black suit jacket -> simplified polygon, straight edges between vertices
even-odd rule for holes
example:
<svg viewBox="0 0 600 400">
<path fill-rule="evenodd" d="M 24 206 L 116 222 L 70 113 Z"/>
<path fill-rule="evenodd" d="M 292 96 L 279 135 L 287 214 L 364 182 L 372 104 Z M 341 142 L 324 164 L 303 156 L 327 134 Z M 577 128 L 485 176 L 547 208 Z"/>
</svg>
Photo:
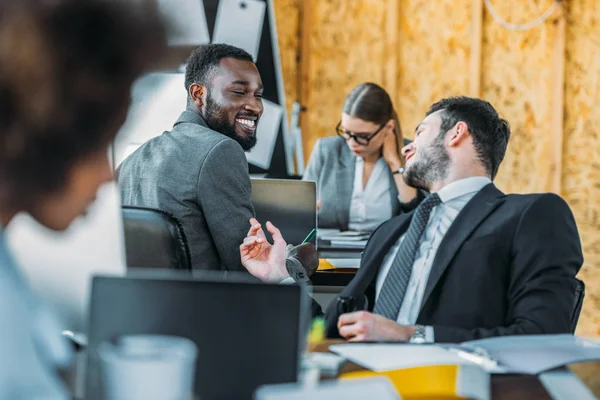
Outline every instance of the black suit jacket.
<svg viewBox="0 0 600 400">
<path fill-rule="evenodd" d="M 506 195 L 490 184 L 476 194 L 458 215 L 446 234 L 437 252 L 426 287 L 416 324 L 434 326 L 435 342 L 457 342 L 501 335 L 569 333 L 571 318 L 575 304 L 576 276 L 583 262 L 580 240 L 574 217 L 565 201 L 553 194 Z M 357 275 L 339 296 L 366 299 L 367 309 L 372 311 L 375 300 L 375 284 L 383 258 L 408 227 L 413 212 L 395 217 L 381 225 L 373 234 L 366 246 Z M 340 337 L 337 328 L 338 311 L 334 300 L 326 312 L 327 333 L 329 337 Z"/>
</svg>

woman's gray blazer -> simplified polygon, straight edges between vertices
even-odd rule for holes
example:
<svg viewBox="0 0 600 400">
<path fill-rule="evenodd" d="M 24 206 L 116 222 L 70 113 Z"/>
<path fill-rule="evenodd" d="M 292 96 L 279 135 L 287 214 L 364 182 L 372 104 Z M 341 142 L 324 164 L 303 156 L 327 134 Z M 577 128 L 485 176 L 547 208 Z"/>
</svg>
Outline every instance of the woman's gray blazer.
<svg viewBox="0 0 600 400">
<path fill-rule="evenodd" d="M 316 141 L 302 180 L 313 181 L 317 182 L 317 197 L 321 202 L 321 208 L 318 213 L 318 228 L 331 228 L 343 230 L 348 230 L 350 206 L 353 191 L 356 157 L 350 150 L 342 137 L 335 136 L 320 139 Z M 406 204 L 399 202 L 397 189 L 391 171 L 387 170 L 385 176 L 390 182 L 392 216 L 414 209 L 426 195 L 419 190 L 415 199 Z M 406 144 L 411 142 L 405 139 Z"/>
</svg>

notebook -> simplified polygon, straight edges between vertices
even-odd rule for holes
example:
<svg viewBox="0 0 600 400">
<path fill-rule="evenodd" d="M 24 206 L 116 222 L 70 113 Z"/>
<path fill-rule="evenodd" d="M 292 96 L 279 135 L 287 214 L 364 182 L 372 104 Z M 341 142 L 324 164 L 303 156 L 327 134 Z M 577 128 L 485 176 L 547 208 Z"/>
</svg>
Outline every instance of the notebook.
<svg viewBox="0 0 600 400">
<path fill-rule="evenodd" d="M 505 336 L 466 342 L 456 345 L 428 345 L 379 343 L 375 344 L 344 344 L 329 346 L 331 351 L 351 361 L 368 369 L 379 372 L 430 365 L 475 364 L 492 373 L 538 374 L 548 370 L 576 363 L 600 360 L 600 342 L 571 335 L 556 335 Z"/>
</svg>

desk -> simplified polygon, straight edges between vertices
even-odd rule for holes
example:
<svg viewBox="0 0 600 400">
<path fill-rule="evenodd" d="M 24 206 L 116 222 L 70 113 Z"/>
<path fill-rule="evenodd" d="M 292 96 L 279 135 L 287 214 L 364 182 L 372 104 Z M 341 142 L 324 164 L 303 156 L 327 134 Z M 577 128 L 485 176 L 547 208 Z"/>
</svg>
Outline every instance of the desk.
<svg viewBox="0 0 600 400">
<path fill-rule="evenodd" d="M 348 285 L 355 275 L 357 270 L 356 268 L 333 268 L 335 269 L 318 270 L 312 275 L 311 280 L 313 288 L 313 297 L 321 306 L 323 310 L 327 309 L 329 303 L 335 299 L 343 289 L 344 287 Z"/>
<path fill-rule="evenodd" d="M 508 374 L 491 376 L 491 400 L 586 400 L 600 397 L 600 362 L 590 362 L 592 363 L 579 364 L 566 368 L 545 373 L 539 376 Z M 312 347 L 310 351 L 321 352 L 329 352 L 329 346 L 333 344 L 345 343 L 341 340 L 327 340 Z M 344 373 L 365 370 L 352 362 L 348 362 L 341 368 L 340 373 Z M 581 376 L 585 384 L 580 379 Z"/>
<path fill-rule="evenodd" d="M 344 287 L 352 280 L 356 273 L 357 269 L 351 268 L 336 268 L 329 270 L 317 270 L 313 275 L 311 279 L 314 286 L 335 286 Z"/>
</svg>

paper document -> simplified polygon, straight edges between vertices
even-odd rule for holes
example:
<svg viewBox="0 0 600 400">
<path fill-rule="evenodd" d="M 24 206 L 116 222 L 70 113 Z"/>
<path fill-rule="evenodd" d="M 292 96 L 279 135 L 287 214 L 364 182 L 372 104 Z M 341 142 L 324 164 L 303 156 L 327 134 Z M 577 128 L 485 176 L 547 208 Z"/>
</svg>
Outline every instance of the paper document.
<svg viewBox="0 0 600 400">
<path fill-rule="evenodd" d="M 435 345 L 393 344 L 340 344 L 330 346 L 329 350 L 359 365 L 376 372 L 380 372 L 413 367 L 433 365 L 445 365 L 468 364 L 467 360 L 454 353 L 450 352 L 439 346 Z"/>
<path fill-rule="evenodd" d="M 370 232 L 343 231 L 343 232 L 326 233 L 320 236 L 320 239 L 324 240 L 337 241 L 360 241 L 365 240 L 369 238 L 371 234 Z"/>
<path fill-rule="evenodd" d="M 337 268 L 354 268 L 358 269 L 360 266 L 360 261 L 362 261 L 358 258 L 351 259 L 343 258 L 329 258 L 325 260 L 330 263 L 332 265 Z"/>
<path fill-rule="evenodd" d="M 366 245 L 368 241 L 368 240 L 351 241 L 339 240 L 331 240 L 329 245 L 333 248 L 348 248 L 363 249 Z"/>
<path fill-rule="evenodd" d="M 467 342 L 457 345 L 422 345 L 400 344 L 344 344 L 329 346 L 331 351 L 361 366 L 377 372 L 428 365 L 473 364 L 478 365 L 488 371 L 495 373 L 502 372 L 528 374 L 537 374 L 553 369 L 575 363 L 600 360 L 600 342 L 571 335 L 531 335 L 527 336 L 506 336 Z"/>
<path fill-rule="evenodd" d="M 196 46 L 210 43 L 210 40 L 203 1 L 195 0 L 158 0 L 158 6 L 168 26 L 168 44 L 171 46 Z"/>
<path fill-rule="evenodd" d="M 544 371 L 571 364 L 588 361 L 595 361 L 600 360 L 600 342 L 565 334 L 563 335 L 545 335 L 511 336 L 499 337 L 467 342 L 463 343 L 463 346 L 485 349 L 489 355 L 510 372 L 529 374 L 538 374 Z"/>
<path fill-rule="evenodd" d="M 243 49 L 252 55 L 253 59 L 257 59 L 266 8 L 266 2 L 257 0 L 246 0 L 242 1 L 234 0 L 219 0 L 219 2 L 213 36 L 212 43 L 226 43 Z"/>
</svg>

